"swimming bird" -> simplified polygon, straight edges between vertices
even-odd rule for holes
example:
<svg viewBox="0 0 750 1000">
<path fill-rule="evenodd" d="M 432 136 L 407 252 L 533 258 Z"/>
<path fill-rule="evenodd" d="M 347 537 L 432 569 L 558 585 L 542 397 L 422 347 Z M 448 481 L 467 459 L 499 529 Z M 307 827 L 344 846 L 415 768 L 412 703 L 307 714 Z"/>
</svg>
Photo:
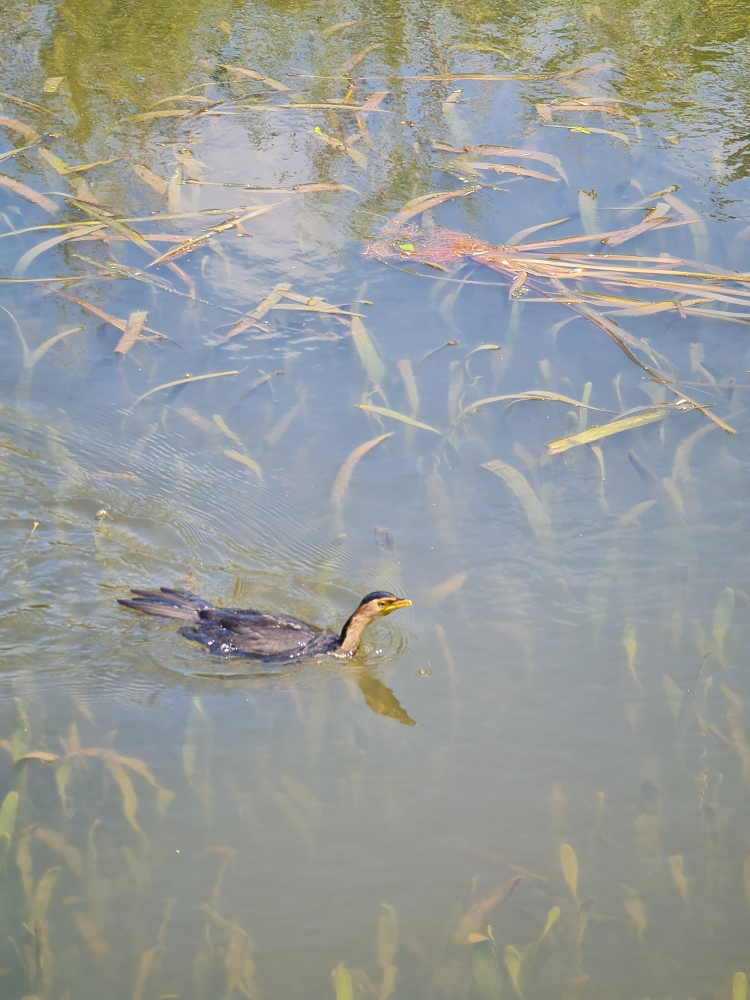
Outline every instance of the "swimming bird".
<svg viewBox="0 0 750 1000">
<path fill-rule="evenodd" d="M 391 593 L 378 591 L 367 594 L 344 625 L 340 635 L 319 629 L 291 617 L 272 614 L 252 609 L 220 608 L 185 590 L 174 590 L 162 587 L 158 590 L 132 589 L 133 599 L 119 599 L 118 603 L 149 615 L 189 622 L 179 630 L 181 635 L 208 648 L 213 653 L 224 656 L 235 655 L 253 658 L 264 662 L 310 658 L 328 655 L 344 658 L 353 656 L 358 649 L 364 629 L 378 618 L 413 604 L 409 599 L 400 599 Z"/>
</svg>

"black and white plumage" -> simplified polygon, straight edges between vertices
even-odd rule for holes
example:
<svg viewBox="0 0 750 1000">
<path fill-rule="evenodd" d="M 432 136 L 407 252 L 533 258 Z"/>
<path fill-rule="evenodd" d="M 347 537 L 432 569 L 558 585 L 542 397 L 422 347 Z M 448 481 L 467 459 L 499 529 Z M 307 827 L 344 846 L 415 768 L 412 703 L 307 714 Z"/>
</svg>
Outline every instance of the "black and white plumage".
<svg viewBox="0 0 750 1000">
<path fill-rule="evenodd" d="M 374 620 L 411 604 L 411 600 L 398 598 L 387 592 L 374 592 L 366 595 L 344 625 L 340 635 L 322 630 L 291 617 L 267 613 L 252 609 L 220 608 L 187 591 L 162 588 L 158 590 L 133 589 L 134 599 L 120 599 L 118 603 L 152 616 L 187 622 L 180 630 L 181 635 L 208 648 L 213 653 L 225 656 L 234 655 L 252 658 L 265 662 L 325 656 L 350 657 L 357 651 L 364 629 Z"/>
</svg>

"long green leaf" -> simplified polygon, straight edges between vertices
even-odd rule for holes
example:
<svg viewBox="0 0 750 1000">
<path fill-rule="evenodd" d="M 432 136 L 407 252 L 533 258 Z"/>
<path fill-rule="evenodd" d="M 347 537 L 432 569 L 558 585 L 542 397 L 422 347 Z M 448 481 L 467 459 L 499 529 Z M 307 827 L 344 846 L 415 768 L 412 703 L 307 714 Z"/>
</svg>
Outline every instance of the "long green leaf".
<svg viewBox="0 0 750 1000">
<path fill-rule="evenodd" d="M 670 411 L 665 407 L 648 410 L 628 418 L 617 420 L 605 425 L 592 427 L 584 431 L 555 440 L 546 444 L 550 454 L 555 455 L 559 454 L 577 446 L 590 443 L 611 435 L 643 426 L 664 419 Z"/>
</svg>

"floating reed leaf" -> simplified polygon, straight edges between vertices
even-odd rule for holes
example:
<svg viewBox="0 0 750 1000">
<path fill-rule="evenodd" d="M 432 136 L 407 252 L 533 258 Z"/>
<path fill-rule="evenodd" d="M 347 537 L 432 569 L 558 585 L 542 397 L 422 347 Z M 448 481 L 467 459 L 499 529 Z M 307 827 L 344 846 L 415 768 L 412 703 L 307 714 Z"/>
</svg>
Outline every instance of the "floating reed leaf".
<svg viewBox="0 0 750 1000">
<path fill-rule="evenodd" d="M 609 424 L 594 426 L 582 432 L 553 441 L 546 444 L 550 454 L 557 455 L 579 445 L 588 444 L 612 435 L 637 428 L 664 419 L 671 410 L 667 406 L 648 410 L 634 416 L 614 421 Z"/>
<path fill-rule="evenodd" d="M 524 392 L 509 394 L 481 399 L 464 408 L 456 417 L 455 424 L 459 423 L 468 415 L 474 412 L 480 407 L 492 403 L 506 401 L 514 403 L 525 401 L 541 401 L 560 402 L 573 406 L 601 412 L 612 412 L 602 408 L 590 406 L 582 402 L 560 394 L 541 390 L 532 390 Z"/>
<path fill-rule="evenodd" d="M 205 380 L 214 378 L 231 376 L 239 374 L 239 370 L 233 370 L 224 372 L 214 373 L 195 376 L 190 375 L 174 381 L 160 385 L 148 391 L 136 399 L 133 403 L 131 409 L 153 394 L 159 391 L 176 386 Z"/>
<path fill-rule="evenodd" d="M 360 403 L 356 406 L 362 410 L 398 420 L 410 426 L 429 431 L 440 436 L 440 431 L 428 425 L 415 420 L 411 417 L 393 410 L 369 404 Z"/>
</svg>

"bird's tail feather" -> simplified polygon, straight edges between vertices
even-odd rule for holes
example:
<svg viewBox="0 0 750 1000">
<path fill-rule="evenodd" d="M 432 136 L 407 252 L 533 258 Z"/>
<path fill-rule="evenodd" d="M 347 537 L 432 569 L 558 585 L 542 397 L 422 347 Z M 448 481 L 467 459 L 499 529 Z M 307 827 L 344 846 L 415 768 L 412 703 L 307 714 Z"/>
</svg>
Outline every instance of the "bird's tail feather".
<svg viewBox="0 0 750 1000">
<path fill-rule="evenodd" d="M 158 590 L 132 589 L 132 593 L 138 596 L 131 600 L 118 599 L 119 604 L 152 616 L 195 622 L 200 618 L 199 611 L 211 607 L 210 603 L 187 591 L 179 591 L 165 588 Z"/>
</svg>

